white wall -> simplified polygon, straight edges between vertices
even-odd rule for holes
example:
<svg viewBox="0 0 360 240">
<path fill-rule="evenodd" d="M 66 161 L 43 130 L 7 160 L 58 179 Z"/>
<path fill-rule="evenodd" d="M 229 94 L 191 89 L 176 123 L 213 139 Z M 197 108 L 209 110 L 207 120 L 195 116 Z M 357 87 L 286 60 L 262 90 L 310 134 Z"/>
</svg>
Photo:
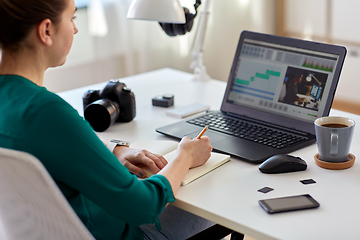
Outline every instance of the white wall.
<svg viewBox="0 0 360 240">
<path fill-rule="evenodd" d="M 109 35 L 103 38 L 89 36 L 87 20 L 87 13 L 85 9 L 80 9 L 77 14 L 77 25 L 80 31 L 75 37 L 73 47 L 64 66 L 47 70 L 45 76 L 44 85 L 50 90 L 57 92 L 94 83 L 106 81 L 112 78 L 117 78 L 166 67 L 192 72 L 193 70 L 189 68 L 192 58 L 190 48 L 196 30 L 196 26 L 184 36 L 172 37 L 167 36 L 156 22 L 139 21 L 126 19 L 127 7 L 131 1 L 122 1 L 121 5 L 114 5 L 114 1 L 106 0 L 105 8 L 109 31 Z M 209 19 L 204 47 L 204 62 L 210 76 L 215 79 L 226 81 L 229 73 L 240 33 L 243 29 L 274 34 L 276 26 L 276 0 L 212 0 Z M 182 5 L 192 9 L 193 0 L 181 0 Z M 195 20 L 195 26 L 198 22 L 199 15 Z M 205 1 L 198 9 L 201 11 Z"/>
</svg>

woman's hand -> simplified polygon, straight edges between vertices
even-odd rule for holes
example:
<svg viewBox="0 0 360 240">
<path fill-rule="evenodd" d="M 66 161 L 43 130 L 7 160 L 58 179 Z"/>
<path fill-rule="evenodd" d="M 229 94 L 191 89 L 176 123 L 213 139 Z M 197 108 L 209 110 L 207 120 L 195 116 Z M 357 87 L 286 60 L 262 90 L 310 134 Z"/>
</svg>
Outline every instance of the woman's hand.
<svg viewBox="0 0 360 240">
<path fill-rule="evenodd" d="M 189 169 L 205 164 L 211 155 L 212 147 L 210 143 L 210 139 L 206 136 L 199 139 L 192 139 L 188 137 L 184 137 L 180 142 L 178 146 L 176 155 L 169 163 L 169 164 L 160 171 L 159 174 L 165 176 L 171 185 L 174 196 L 175 196 L 179 189 L 181 183 L 184 179 Z"/>
<path fill-rule="evenodd" d="M 123 165 L 132 173 L 139 177 L 144 178 L 145 174 L 144 168 L 154 174 L 158 173 L 159 171 L 167 165 L 167 161 L 163 156 L 156 154 L 150 152 L 146 150 L 133 149 L 131 148 L 121 146 L 117 146 L 114 150 L 114 154 Z"/>
<path fill-rule="evenodd" d="M 212 149 L 213 149 L 210 143 L 210 139 L 206 136 L 203 137 L 199 139 L 192 139 L 188 137 L 184 137 L 180 142 L 178 146 L 178 150 L 180 154 L 186 154 L 187 156 L 191 161 L 190 168 L 193 168 L 205 164 L 208 159 L 210 158 Z"/>
</svg>

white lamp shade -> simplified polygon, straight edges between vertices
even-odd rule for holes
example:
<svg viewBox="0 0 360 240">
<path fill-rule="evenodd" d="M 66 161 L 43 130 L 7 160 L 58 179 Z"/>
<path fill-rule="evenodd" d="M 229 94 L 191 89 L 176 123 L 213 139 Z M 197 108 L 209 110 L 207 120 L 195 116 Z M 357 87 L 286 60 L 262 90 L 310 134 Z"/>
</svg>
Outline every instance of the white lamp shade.
<svg viewBox="0 0 360 240">
<path fill-rule="evenodd" d="M 128 11 L 127 18 L 134 19 L 145 20 L 149 20 L 168 23 L 185 23 L 185 16 L 184 11 L 180 4 L 178 0 L 133 0 L 130 6 Z"/>
</svg>

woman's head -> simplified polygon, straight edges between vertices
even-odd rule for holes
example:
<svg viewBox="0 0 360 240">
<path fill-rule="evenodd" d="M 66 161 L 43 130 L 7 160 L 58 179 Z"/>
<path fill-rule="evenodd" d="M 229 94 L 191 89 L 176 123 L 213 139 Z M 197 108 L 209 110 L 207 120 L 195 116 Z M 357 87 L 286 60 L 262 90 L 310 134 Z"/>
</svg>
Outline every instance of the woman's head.
<svg viewBox="0 0 360 240">
<path fill-rule="evenodd" d="M 4 50 L 17 51 L 21 47 L 23 42 L 29 34 L 32 29 L 45 19 L 50 19 L 53 24 L 58 24 L 61 20 L 61 15 L 66 8 L 69 2 L 68 0 L 0 0 L 0 48 Z"/>
</svg>

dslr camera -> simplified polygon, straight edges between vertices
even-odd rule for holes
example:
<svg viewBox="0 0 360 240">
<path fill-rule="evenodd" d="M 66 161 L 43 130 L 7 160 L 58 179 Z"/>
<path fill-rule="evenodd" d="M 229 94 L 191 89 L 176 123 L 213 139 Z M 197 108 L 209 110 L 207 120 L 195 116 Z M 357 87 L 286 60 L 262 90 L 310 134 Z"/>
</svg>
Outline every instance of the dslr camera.
<svg viewBox="0 0 360 240">
<path fill-rule="evenodd" d="M 128 122 L 134 119 L 136 115 L 135 97 L 133 92 L 123 83 L 117 80 L 110 80 L 102 90 L 89 90 L 85 92 L 82 98 L 83 102 L 84 112 L 84 117 L 90 124 L 95 131 L 100 132 L 105 131 L 109 126 L 115 122 Z"/>
</svg>

